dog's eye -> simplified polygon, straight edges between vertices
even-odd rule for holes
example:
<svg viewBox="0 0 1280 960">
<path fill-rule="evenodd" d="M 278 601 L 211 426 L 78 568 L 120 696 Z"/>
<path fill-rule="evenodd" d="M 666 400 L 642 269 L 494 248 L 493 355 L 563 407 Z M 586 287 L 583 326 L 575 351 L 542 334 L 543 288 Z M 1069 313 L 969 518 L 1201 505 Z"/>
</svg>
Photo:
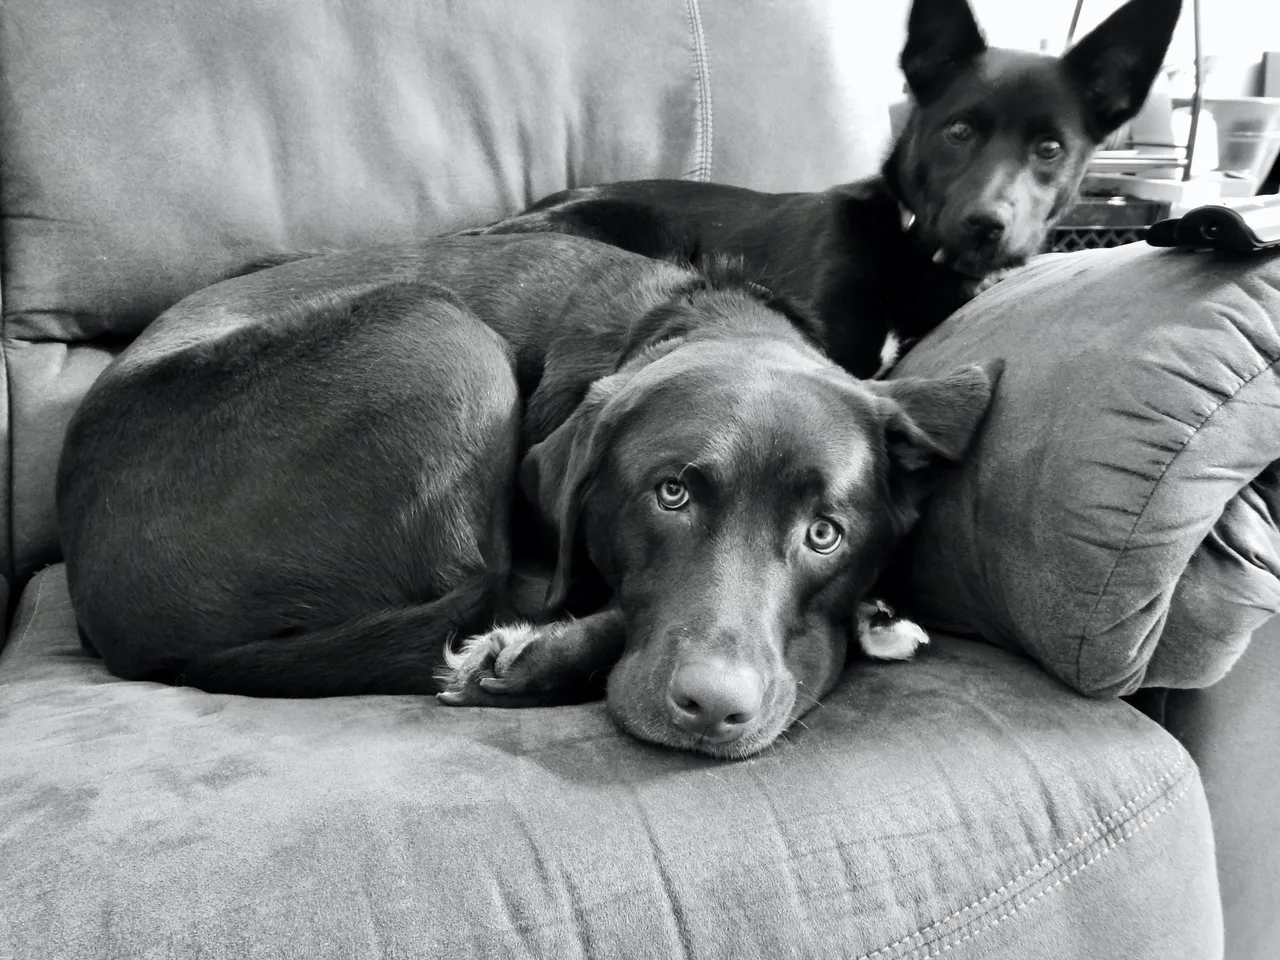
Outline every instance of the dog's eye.
<svg viewBox="0 0 1280 960">
<path fill-rule="evenodd" d="M 1045 138 L 1038 142 L 1035 149 L 1036 154 L 1041 160 L 1050 161 L 1057 159 L 1063 152 L 1062 144 L 1057 140 L 1050 138 Z"/>
<path fill-rule="evenodd" d="M 806 533 L 806 545 L 815 552 L 822 554 L 830 554 L 840 545 L 843 535 L 841 528 L 832 521 L 826 518 L 819 518 L 810 524 Z"/>
<path fill-rule="evenodd" d="M 975 130 L 970 124 L 963 121 L 955 121 L 947 126 L 944 131 L 944 135 L 948 141 L 954 144 L 962 144 L 972 140 L 975 135 Z"/>
<path fill-rule="evenodd" d="M 666 510 L 679 510 L 689 502 L 689 490 L 682 481 L 674 478 L 668 478 L 660 483 L 656 489 L 656 494 L 659 505 Z"/>
</svg>

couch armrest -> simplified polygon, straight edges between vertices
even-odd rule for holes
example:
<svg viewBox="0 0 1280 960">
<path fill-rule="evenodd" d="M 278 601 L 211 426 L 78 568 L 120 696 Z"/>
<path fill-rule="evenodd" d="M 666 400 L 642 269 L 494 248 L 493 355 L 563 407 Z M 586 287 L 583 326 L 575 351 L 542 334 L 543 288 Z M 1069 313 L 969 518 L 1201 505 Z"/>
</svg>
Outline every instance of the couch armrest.
<svg viewBox="0 0 1280 960">
<path fill-rule="evenodd" d="M 1243 960 L 1262 960 L 1273 956 L 1280 939 L 1280 819 L 1275 808 L 1280 793 L 1280 703 L 1280 621 L 1273 620 L 1255 634 L 1253 642 L 1230 673 L 1219 684 L 1201 690 L 1171 690 L 1166 695 L 1163 724 L 1183 742 L 1200 767 L 1213 819 L 1227 937 L 1226 956 Z"/>
<path fill-rule="evenodd" d="M 1128 693 L 1141 686 L 1140 706 L 1182 740 L 1201 768 L 1215 829 L 1229 958 L 1255 960 L 1273 957 L 1280 932 L 1280 820 L 1274 809 L 1280 786 L 1280 617 L 1280 370 L 1280 256 L 1233 257 L 1132 245 L 1118 249 L 1045 257 L 976 299 L 910 351 L 893 376 L 930 375 L 963 363 L 1002 356 L 1006 368 L 988 419 L 968 461 L 941 483 L 896 573 L 902 602 L 927 625 L 942 625 L 1026 652 L 1067 683 L 1090 694 Z"/>
<path fill-rule="evenodd" d="M 966 462 L 941 484 L 927 506 L 905 560 L 905 605 L 928 627 L 975 634 L 1028 654 L 1069 685 L 1089 695 L 1124 695 L 1142 687 L 1204 688 L 1222 678 L 1255 632 L 1280 608 L 1280 256 L 1227 257 L 1132 244 L 1123 248 L 1047 256 L 975 299 L 910 351 L 893 376 L 936 375 L 959 364 L 1002 358 L 1006 367 L 987 420 Z"/>
</svg>

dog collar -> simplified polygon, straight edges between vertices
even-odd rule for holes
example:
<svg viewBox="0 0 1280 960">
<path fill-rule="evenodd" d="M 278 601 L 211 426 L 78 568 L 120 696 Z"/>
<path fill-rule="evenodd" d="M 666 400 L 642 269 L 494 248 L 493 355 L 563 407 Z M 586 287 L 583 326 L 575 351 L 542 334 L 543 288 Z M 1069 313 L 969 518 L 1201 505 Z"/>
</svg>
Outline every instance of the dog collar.
<svg viewBox="0 0 1280 960">
<path fill-rule="evenodd" d="M 899 200 L 900 225 L 904 233 L 908 235 L 912 233 L 917 220 L 916 214 Z M 949 267 L 954 269 L 945 250 L 939 246 L 930 256 L 931 261 L 936 265 Z"/>
<path fill-rule="evenodd" d="M 901 228 L 905 232 L 910 232 L 914 226 L 916 219 L 915 213 L 903 203 L 899 201 L 899 208 Z"/>
</svg>

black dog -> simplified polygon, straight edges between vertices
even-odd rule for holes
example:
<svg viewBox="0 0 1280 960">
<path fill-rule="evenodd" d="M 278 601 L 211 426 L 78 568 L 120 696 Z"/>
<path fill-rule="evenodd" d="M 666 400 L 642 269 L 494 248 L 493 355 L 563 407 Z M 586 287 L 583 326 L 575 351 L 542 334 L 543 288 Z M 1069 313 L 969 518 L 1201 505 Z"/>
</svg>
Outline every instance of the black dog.
<svg viewBox="0 0 1280 960">
<path fill-rule="evenodd" d="M 162 315 L 96 381 L 70 423 L 58 471 L 58 516 L 73 604 L 85 640 L 116 674 L 242 694 L 285 696 L 439 692 L 448 703 L 522 705 L 588 696 L 592 674 L 608 677 L 608 708 L 625 728 L 646 739 L 727 757 L 759 751 L 836 682 L 853 629 L 855 609 L 912 523 L 939 466 L 962 456 L 990 400 L 994 375 L 972 366 L 943 379 L 860 383 L 822 355 L 799 325 L 739 278 L 662 263 L 577 237 L 509 237 L 457 238 L 304 259 L 223 282 L 192 295 Z M 910 656 L 914 640 L 861 626 L 859 642 L 872 656 Z M 447 642 L 483 631 L 454 657 L 444 662 Z"/>
<path fill-rule="evenodd" d="M 1061 58 L 988 47 L 965 0 L 914 0 L 900 62 L 914 100 L 910 117 L 877 178 L 817 193 L 767 194 L 730 186 L 674 180 L 636 181 L 566 190 L 547 197 L 520 214 L 468 233 L 562 232 L 594 238 L 647 256 L 690 260 L 720 252 L 743 256 L 762 282 L 793 301 L 808 304 L 820 321 L 821 347 L 843 367 L 861 378 L 887 371 L 905 349 L 968 300 L 985 282 L 1042 250 L 1049 230 L 1074 196 L 1096 146 L 1139 111 L 1160 68 L 1179 15 L 1181 0 L 1130 0 Z"/>
</svg>

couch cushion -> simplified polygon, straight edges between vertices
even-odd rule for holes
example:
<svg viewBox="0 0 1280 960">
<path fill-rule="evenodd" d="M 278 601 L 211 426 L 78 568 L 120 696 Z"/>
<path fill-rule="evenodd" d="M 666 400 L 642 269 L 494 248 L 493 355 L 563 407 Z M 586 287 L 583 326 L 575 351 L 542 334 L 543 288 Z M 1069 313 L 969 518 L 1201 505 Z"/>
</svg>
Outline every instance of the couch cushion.
<svg viewBox="0 0 1280 960">
<path fill-rule="evenodd" d="M 1280 369 L 1280 255 L 1243 258 L 1132 246 L 1044 258 L 971 302 L 912 349 L 893 375 L 930 375 L 997 355 L 1005 359 L 1005 373 L 979 440 L 963 467 L 930 500 L 906 564 L 913 612 L 938 629 L 978 633 L 990 641 L 1024 650 L 1076 689 L 1096 694 L 1126 694 L 1141 686 L 1197 687 L 1215 682 L 1234 663 L 1255 629 L 1280 610 Z"/>
<path fill-rule="evenodd" d="M 0 114 L 3 118 L 6 310 L 14 336 L 67 339 L 139 326 L 182 295 L 261 251 L 411 238 L 502 215 L 564 186 L 643 176 L 717 178 L 777 189 L 820 189 L 875 169 L 888 133 L 883 92 L 905 15 L 859 24 L 833 0 L 809 0 L 783 8 L 762 0 L 745 0 L 724 11 L 692 0 L 651 5 L 599 0 L 368 0 L 354 5 L 343 0 L 219 0 L 191 5 L 149 0 L 107 5 L 65 0 L 11 0 L 0 18 Z"/>
<path fill-rule="evenodd" d="M 638 177 L 709 178 L 767 189 L 817 189 L 873 172 L 889 132 L 885 103 L 900 81 L 894 62 L 905 24 L 906 0 L 892 0 L 870 21 L 839 0 L 638 3 L 616 0 L 310 0 L 90 3 L 74 0 L 9 0 L 0 6 L 0 183 L 5 339 L 32 345 L 7 352 L 13 400 L 13 546 L 18 578 L 57 558 L 51 470 L 69 413 L 102 359 L 61 343 L 132 335 L 177 299 L 265 252 L 409 239 L 495 218 L 567 186 Z"/>
<path fill-rule="evenodd" d="M 746 762 L 725 763 L 640 744 L 614 730 L 599 705 L 523 711 L 454 710 L 412 697 L 285 701 L 222 696 L 115 679 L 78 647 L 62 567 L 41 571 L 24 594 L 14 638 L 0 660 L 0 955 L 16 958 L 277 954 L 305 957 L 818 957 L 903 958 L 1214 957 L 1221 952 L 1220 910 L 1210 826 L 1197 770 L 1176 741 L 1125 703 L 1082 699 L 1021 658 L 992 647 L 939 637 L 918 663 L 862 665 L 777 748 Z"/>
</svg>

